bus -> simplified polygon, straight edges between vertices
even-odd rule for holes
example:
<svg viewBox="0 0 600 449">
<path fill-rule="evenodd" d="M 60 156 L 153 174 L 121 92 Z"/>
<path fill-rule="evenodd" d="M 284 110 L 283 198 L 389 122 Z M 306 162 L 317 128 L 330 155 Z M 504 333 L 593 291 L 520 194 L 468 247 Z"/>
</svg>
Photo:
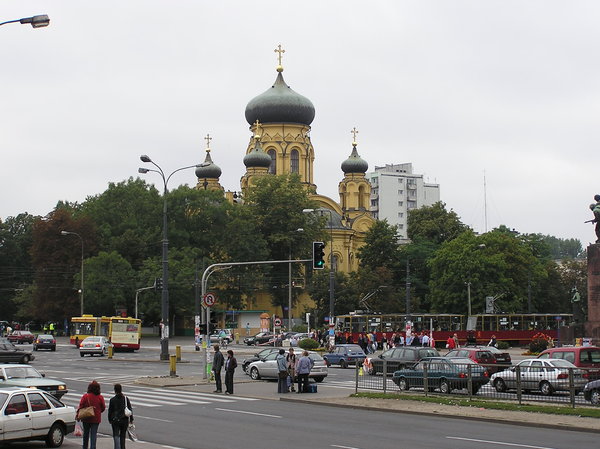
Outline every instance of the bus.
<svg viewBox="0 0 600 449">
<path fill-rule="evenodd" d="M 557 340 L 560 336 L 560 328 L 571 325 L 573 321 L 573 314 L 512 313 L 500 314 L 477 314 L 469 317 L 459 314 L 442 314 L 414 313 L 410 315 L 411 329 L 413 333 L 425 331 L 430 332 L 438 343 L 442 344 L 451 336 L 456 333 L 461 342 L 466 342 L 468 335 L 476 340 L 477 344 L 487 344 L 494 334 L 497 341 L 505 341 L 513 346 L 529 344 L 533 336 L 541 332 Z M 336 316 L 336 330 L 342 333 L 348 333 L 356 341 L 360 333 L 372 332 L 376 333 L 379 341 L 384 333 L 389 340 L 392 333 L 405 332 L 407 319 L 406 314 L 387 314 L 354 312 L 349 314 Z"/>
<path fill-rule="evenodd" d="M 123 317 L 95 317 L 92 315 L 84 315 L 80 317 L 74 317 L 71 319 L 70 336 L 70 343 L 78 346 L 81 341 L 87 337 L 92 336 L 106 336 L 111 342 L 115 350 L 128 351 L 138 350 L 140 348 L 141 334 L 141 320 L 133 318 Z"/>
</svg>

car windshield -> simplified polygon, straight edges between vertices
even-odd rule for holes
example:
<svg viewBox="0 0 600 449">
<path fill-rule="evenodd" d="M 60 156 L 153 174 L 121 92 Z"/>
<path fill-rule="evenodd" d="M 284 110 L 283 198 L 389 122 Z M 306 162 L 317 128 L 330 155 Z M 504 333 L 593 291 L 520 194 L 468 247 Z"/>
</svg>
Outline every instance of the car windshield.
<svg viewBox="0 0 600 449">
<path fill-rule="evenodd" d="M 51 335 L 40 335 L 39 334 L 38 339 L 53 339 L 53 336 Z"/>
<path fill-rule="evenodd" d="M 30 378 L 41 378 L 42 376 L 38 371 L 31 367 L 9 367 L 4 369 L 8 380 L 9 379 Z"/>
<path fill-rule="evenodd" d="M 451 359 L 451 362 L 457 364 L 470 364 L 475 365 L 476 363 L 470 359 L 469 358 L 455 357 Z"/>
<path fill-rule="evenodd" d="M 349 352 L 362 352 L 362 348 L 360 346 L 356 345 L 349 345 L 345 347 L 347 348 Z"/>
<path fill-rule="evenodd" d="M 576 367 L 572 363 L 562 359 L 554 359 L 550 360 L 551 365 L 561 368 L 574 368 Z"/>
<path fill-rule="evenodd" d="M 102 341 L 100 337 L 89 337 L 84 340 L 84 343 L 94 343 Z"/>
<path fill-rule="evenodd" d="M 316 353 L 309 353 L 308 357 L 314 361 L 319 361 L 324 359 L 318 354 Z"/>
</svg>

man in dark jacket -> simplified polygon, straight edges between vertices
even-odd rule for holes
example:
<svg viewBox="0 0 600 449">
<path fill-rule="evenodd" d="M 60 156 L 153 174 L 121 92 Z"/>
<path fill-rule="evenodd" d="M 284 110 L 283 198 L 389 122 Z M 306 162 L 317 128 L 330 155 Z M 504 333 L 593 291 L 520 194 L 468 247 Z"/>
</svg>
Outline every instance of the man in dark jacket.
<svg viewBox="0 0 600 449">
<path fill-rule="evenodd" d="M 133 416 L 131 404 L 128 398 L 122 394 L 122 384 L 115 384 L 114 387 L 115 396 L 110 399 L 108 411 L 108 419 L 112 426 L 114 443 L 114 448 L 119 449 L 125 449 L 125 443 L 128 429 L 130 422 L 133 422 Z"/>
<path fill-rule="evenodd" d="M 233 394 L 233 379 L 235 370 L 237 366 L 237 362 L 232 350 L 227 351 L 228 356 L 225 362 L 225 378 L 226 394 Z"/>
<path fill-rule="evenodd" d="M 216 389 L 213 393 L 222 393 L 222 387 L 221 370 L 223 366 L 224 362 L 224 357 L 220 350 L 219 345 L 214 345 L 214 353 L 212 370 L 214 373 L 216 385 Z"/>
</svg>

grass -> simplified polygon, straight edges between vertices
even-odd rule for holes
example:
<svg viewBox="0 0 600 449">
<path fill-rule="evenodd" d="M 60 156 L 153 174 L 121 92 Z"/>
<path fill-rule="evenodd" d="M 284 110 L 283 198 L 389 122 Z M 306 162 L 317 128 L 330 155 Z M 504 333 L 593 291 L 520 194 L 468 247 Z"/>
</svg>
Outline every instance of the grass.
<svg viewBox="0 0 600 449">
<path fill-rule="evenodd" d="M 489 409 L 538 413 L 596 418 L 600 418 L 600 408 L 592 408 L 582 407 L 574 409 L 569 406 L 539 405 L 525 404 L 520 405 L 515 403 L 495 401 L 480 399 L 474 399 L 451 397 L 413 395 L 404 393 L 375 393 L 361 392 L 363 393 L 352 394 L 351 397 L 397 400 L 406 400 L 433 403 L 456 406 L 469 407 L 473 407 Z"/>
</svg>

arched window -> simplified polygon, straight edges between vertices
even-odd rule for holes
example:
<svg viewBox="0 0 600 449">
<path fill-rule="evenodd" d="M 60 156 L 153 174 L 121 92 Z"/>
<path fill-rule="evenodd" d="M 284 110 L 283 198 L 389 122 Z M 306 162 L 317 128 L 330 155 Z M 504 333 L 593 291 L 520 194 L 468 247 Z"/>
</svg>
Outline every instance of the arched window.
<svg viewBox="0 0 600 449">
<path fill-rule="evenodd" d="M 276 151 L 272 149 L 271 149 L 267 152 L 271 159 L 271 164 L 268 171 L 271 174 L 276 174 Z"/>
<path fill-rule="evenodd" d="M 361 185 L 359 188 L 359 203 L 358 205 L 359 209 L 365 209 L 365 200 L 364 202 L 365 196 L 365 186 Z"/>
<path fill-rule="evenodd" d="M 291 151 L 290 158 L 290 172 L 293 173 L 299 173 L 299 154 L 298 150 L 293 150 Z"/>
</svg>

